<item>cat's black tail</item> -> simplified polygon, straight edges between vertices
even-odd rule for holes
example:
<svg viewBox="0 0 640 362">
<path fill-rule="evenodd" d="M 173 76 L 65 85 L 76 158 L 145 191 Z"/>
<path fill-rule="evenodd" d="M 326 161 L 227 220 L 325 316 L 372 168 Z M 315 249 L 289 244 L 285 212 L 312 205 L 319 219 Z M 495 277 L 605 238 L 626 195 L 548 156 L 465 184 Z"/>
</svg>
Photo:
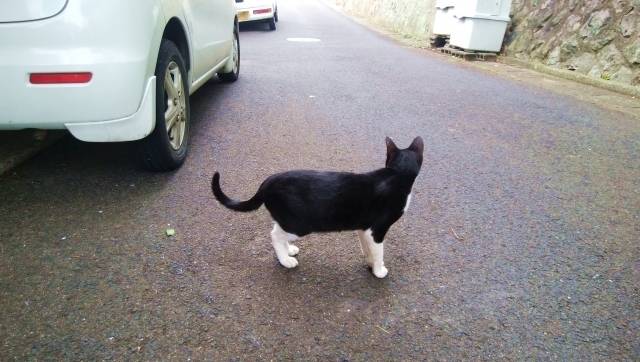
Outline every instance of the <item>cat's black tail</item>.
<svg viewBox="0 0 640 362">
<path fill-rule="evenodd" d="M 239 201 L 233 200 L 226 196 L 221 189 L 220 184 L 220 176 L 218 172 L 215 172 L 212 181 L 211 185 L 213 193 L 215 197 L 221 204 L 230 209 L 236 211 L 242 212 L 246 212 L 253 211 L 257 209 L 263 204 L 262 195 L 260 190 L 250 199 L 246 201 Z"/>
</svg>

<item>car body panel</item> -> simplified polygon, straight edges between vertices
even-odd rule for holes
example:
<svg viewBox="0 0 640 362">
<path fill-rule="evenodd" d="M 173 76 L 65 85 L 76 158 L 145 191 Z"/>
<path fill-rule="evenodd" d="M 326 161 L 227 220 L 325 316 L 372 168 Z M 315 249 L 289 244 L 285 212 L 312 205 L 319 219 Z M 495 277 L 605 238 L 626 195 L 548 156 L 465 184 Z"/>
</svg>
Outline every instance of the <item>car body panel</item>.
<svg viewBox="0 0 640 362">
<path fill-rule="evenodd" d="M 0 95 L 10 105 L 28 104 L 28 107 L 8 107 L 2 110 L 0 128 L 45 127 L 49 123 L 63 127 L 64 123 L 95 121 L 123 118 L 134 113 L 139 107 L 151 69 L 155 68 L 155 58 L 149 45 L 154 38 L 154 29 L 164 21 L 159 5 L 154 0 L 139 0 L 131 3 L 125 0 L 109 0 L 128 4 L 128 12 L 120 12 L 115 6 L 87 1 L 71 1 L 64 12 L 55 17 L 40 21 L 0 24 L 0 68 L 6 76 Z M 33 85 L 28 82 L 29 74 L 43 72 L 92 72 L 92 81 L 86 84 L 46 85 Z M 117 15 L 122 23 L 134 23 L 135 27 L 114 27 L 111 20 Z M 151 57 L 154 61 L 149 65 Z"/>
<path fill-rule="evenodd" d="M 2 5 L 2 11 L 0 11 L 0 23 L 18 22 L 33 21 L 52 17 L 63 11 L 67 3 L 67 0 L 3 0 Z"/>
<path fill-rule="evenodd" d="M 229 18 L 230 14 L 220 11 L 220 4 L 230 0 L 184 0 L 186 20 L 187 25 L 192 36 L 192 40 L 194 56 L 193 55 L 194 80 L 198 79 L 210 70 L 228 56 L 228 50 L 231 45 L 231 34 L 232 29 L 224 29 L 217 25 L 224 21 L 225 18 Z M 199 23 L 199 27 L 194 25 Z"/>
</svg>

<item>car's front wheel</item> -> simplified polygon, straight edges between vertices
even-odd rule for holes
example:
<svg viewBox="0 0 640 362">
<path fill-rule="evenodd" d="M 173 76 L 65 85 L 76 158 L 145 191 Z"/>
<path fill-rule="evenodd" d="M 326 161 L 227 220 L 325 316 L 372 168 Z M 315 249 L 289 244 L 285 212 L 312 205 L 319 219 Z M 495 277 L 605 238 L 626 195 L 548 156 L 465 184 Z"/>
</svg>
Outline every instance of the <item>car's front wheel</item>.
<svg viewBox="0 0 640 362">
<path fill-rule="evenodd" d="M 144 168 L 155 171 L 168 171 L 176 169 L 181 166 L 186 157 L 188 148 L 190 111 L 187 81 L 187 74 L 184 61 L 177 47 L 172 41 L 162 40 L 155 72 L 156 80 L 156 123 L 153 132 L 140 142 L 140 152 Z"/>
<path fill-rule="evenodd" d="M 239 78 L 240 66 L 240 52 L 239 33 L 239 29 L 237 24 L 234 28 L 232 49 L 231 50 L 231 56 L 232 66 L 230 72 L 218 73 L 218 77 L 225 82 L 235 82 Z"/>
</svg>

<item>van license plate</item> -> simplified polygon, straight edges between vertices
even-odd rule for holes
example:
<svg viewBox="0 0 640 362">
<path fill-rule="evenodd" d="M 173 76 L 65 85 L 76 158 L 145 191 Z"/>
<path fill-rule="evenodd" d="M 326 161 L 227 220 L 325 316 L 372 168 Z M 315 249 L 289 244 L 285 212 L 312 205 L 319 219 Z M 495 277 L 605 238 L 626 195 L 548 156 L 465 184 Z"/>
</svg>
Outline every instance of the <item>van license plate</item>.
<svg viewBox="0 0 640 362">
<path fill-rule="evenodd" d="M 250 15 L 249 11 L 242 11 L 238 13 L 238 17 L 239 21 L 244 21 L 248 20 Z"/>
</svg>

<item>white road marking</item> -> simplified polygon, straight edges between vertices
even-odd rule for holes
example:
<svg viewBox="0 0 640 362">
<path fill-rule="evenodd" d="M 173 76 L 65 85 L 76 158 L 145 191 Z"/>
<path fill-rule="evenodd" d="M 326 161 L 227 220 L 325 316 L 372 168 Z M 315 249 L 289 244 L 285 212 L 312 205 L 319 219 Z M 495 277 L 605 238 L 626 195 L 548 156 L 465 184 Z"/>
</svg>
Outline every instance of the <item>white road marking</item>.
<svg viewBox="0 0 640 362">
<path fill-rule="evenodd" d="M 299 37 L 295 37 L 293 38 L 288 38 L 285 40 L 292 42 L 320 42 L 321 40 L 317 38 L 306 38 L 302 37 L 298 38 Z"/>
</svg>

